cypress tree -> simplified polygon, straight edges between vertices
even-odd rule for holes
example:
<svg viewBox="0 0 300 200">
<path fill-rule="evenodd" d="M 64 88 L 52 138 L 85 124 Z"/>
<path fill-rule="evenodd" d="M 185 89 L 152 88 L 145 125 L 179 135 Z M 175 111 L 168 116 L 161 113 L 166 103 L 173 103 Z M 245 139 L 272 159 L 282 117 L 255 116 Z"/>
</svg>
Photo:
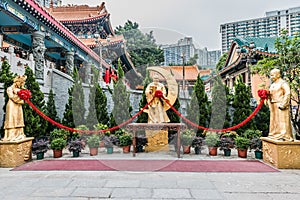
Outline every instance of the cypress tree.
<svg viewBox="0 0 300 200">
<path fill-rule="evenodd" d="M 48 122 L 38 115 L 28 104 L 24 104 L 23 107 L 24 115 L 24 119 L 25 125 L 24 132 L 26 136 L 35 137 L 42 137 L 47 135 L 48 133 L 46 135 L 46 127 L 48 126 Z M 42 91 L 40 89 L 39 83 L 37 82 L 32 70 L 28 67 L 26 67 L 25 72 L 26 77 L 27 75 L 27 79 L 25 83 L 25 87 L 29 90 L 31 91 L 32 98 L 30 100 L 38 109 L 45 113 L 46 105 L 44 99 L 44 95 Z"/>
<path fill-rule="evenodd" d="M 208 119 L 209 113 L 208 114 L 209 105 L 207 96 L 205 92 L 204 84 L 199 75 L 198 74 L 196 83 L 195 83 L 192 95 L 191 101 L 187 108 L 187 118 L 195 123 L 199 122 L 198 123 L 198 125 L 205 127 L 207 127 L 208 123 Z M 202 135 L 203 131 L 202 129 L 198 129 L 197 133 L 198 135 Z"/>
<path fill-rule="evenodd" d="M 13 80 L 14 76 L 12 72 L 10 70 L 10 66 L 6 59 L 5 61 L 4 59 L 2 66 L 0 72 L 0 82 L 3 83 L 4 88 L 3 93 L 4 91 L 4 95 L 5 101 L 3 107 L 4 114 L 3 117 L 3 121 L 0 132 L 0 139 L 2 134 L 3 137 L 4 135 L 4 123 L 5 119 L 6 105 L 8 101 L 8 96 L 6 92 L 7 88 L 11 86 L 13 84 Z"/>
<path fill-rule="evenodd" d="M 245 120 L 252 112 L 250 105 L 250 88 L 243 83 L 242 80 L 241 76 L 239 76 L 235 85 L 234 86 L 235 91 L 233 99 L 233 103 L 232 105 L 234 109 L 233 120 L 233 125 L 236 125 Z M 255 128 L 254 121 L 252 118 L 248 123 L 241 127 L 236 130 L 236 132 L 240 135 L 241 135 L 248 129 L 253 129 Z"/>
<path fill-rule="evenodd" d="M 127 93 L 127 89 L 124 83 L 123 82 L 124 73 L 121 66 L 120 62 L 119 60 L 118 69 L 118 80 L 114 85 L 114 90 L 112 96 L 113 101 L 114 103 L 114 107 L 111 114 L 110 127 L 116 126 L 129 119 L 131 116 L 130 111 L 131 113 L 132 108 L 130 104 L 129 94 Z"/>
<path fill-rule="evenodd" d="M 54 99 L 54 94 L 52 89 L 50 89 L 48 100 L 47 102 L 45 114 L 53 120 L 59 123 L 60 123 L 60 120 L 57 113 Z M 48 123 L 46 134 L 48 134 L 56 128 L 57 128 L 56 126 L 49 122 Z"/>
<path fill-rule="evenodd" d="M 75 128 L 73 127 L 78 126 L 84 124 L 84 116 L 85 112 L 84 101 L 84 95 L 82 86 L 82 82 L 80 78 L 77 70 L 75 69 L 73 74 L 73 78 L 74 82 L 73 86 L 68 89 L 69 99 L 68 97 L 68 102 L 65 107 L 65 111 L 64 111 L 62 123 L 67 126 L 70 127 Z M 76 115 L 76 117 L 73 116 Z"/>
<path fill-rule="evenodd" d="M 267 137 L 269 132 L 270 115 L 269 107 L 264 104 L 263 105 L 259 111 L 254 118 L 256 127 L 262 132 L 263 137 Z"/>
<path fill-rule="evenodd" d="M 211 119 L 209 127 L 213 129 L 222 129 L 224 126 L 225 121 L 226 117 L 227 100 L 226 97 L 226 90 L 224 85 L 220 77 L 218 76 L 213 79 L 212 97 L 211 110 L 211 115 L 210 119 Z"/>
<path fill-rule="evenodd" d="M 89 105 L 88 114 L 86 120 L 87 127 L 90 129 L 93 129 L 93 126 L 98 123 L 101 123 L 108 126 L 109 118 L 107 110 L 107 99 L 103 91 L 98 82 L 98 77 L 99 77 L 97 69 L 93 68 L 92 67 L 92 71 L 94 75 L 93 84 L 90 88 L 89 101 Z"/>
</svg>

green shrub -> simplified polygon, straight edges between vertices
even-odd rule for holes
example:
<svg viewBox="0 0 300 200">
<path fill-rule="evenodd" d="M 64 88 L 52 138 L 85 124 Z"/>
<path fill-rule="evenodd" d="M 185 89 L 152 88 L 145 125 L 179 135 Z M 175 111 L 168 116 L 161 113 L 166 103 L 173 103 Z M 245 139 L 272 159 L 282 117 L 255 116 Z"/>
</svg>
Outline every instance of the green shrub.
<svg viewBox="0 0 300 200">
<path fill-rule="evenodd" d="M 218 147 L 220 142 L 220 138 L 218 134 L 215 132 L 208 132 L 205 137 L 205 142 L 208 147 Z"/>
<path fill-rule="evenodd" d="M 99 147 L 100 138 L 98 134 L 94 134 L 90 136 L 87 138 L 87 144 L 89 147 L 90 148 L 95 148 Z"/>
<path fill-rule="evenodd" d="M 236 148 L 243 150 L 248 149 L 248 148 L 250 145 L 250 139 L 247 138 L 242 136 L 239 136 L 235 138 L 235 142 Z"/>
<path fill-rule="evenodd" d="M 65 147 L 67 143 L 66 140 L 65 140 L 62 138 L 55 138 L 57 139 L 53 139 L 51 142 L 51 149 L 56 150 L 61 150 Z"/>
<path fill-rule="evenodd" d="M 124 134 L 119 136 L 119 142 L 120 146 L 127 146 L 132 144 L 132 136 L 130 134 L 126 133 Z"/>
</svg>

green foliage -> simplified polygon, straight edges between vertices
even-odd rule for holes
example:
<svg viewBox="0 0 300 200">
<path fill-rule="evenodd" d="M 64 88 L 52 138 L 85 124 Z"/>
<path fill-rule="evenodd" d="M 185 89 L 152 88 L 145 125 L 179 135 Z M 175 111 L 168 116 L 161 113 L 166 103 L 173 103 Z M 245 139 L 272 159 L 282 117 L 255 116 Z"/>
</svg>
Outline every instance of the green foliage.
<svg viewBox="0 0 300 200">
<path fill-rule="evenodd" d="M 233 120 L 233 125 L 236 125 L 245 120 L 252 112 L 250 105 L 250 88 L 243 83 L 242 80 L 241 76 L 239 76 L 234 86 L 235 92 L 232 106 L 235 110 L 234 109 Z M 252 119 L 247 123 L 241 127 L 236 130 L 239 135 L 240 135 L 247 129 L 255 129 L 254 119 Z"/>
<path fill-rule="evenodd" d="M 50 148 L 54 150 L 62 150 L 67 144 L 66 140 L 65 140 L 62 138 L 57 138 L 52 140 L 51 141 Z"/>
<path fill-rule="evenodd" d="M 132 109 L 131 104 L 130 106 L 129 94 L 127 93 L 127 89 L 124 83 L 123 84 L 123 79 L 119 79 L 114 85 L 114 92 L 113 90 L 112 98 L 114 103 L 114 107 L 111 114 L 112 114 L 113 120 L 111 117 L 110 126 L 111 127 L 112 127 L 120 124 L 131 118 L 131 114 L 130 113 Z M 121 66 L 119 64 L 118 71 L 119 72 L 123 71 L 121 68 Z"/>
<path fill-rule="evenodd" d="M 54 129 L 54 130 L 50 132 L 50 140 L 55 140 L 53 139 L 61 138 L 65 140 L 67 140 L 69 135 L 69 131 L 62 129 Z"/>
<path fill-rule="evenodd" d="M 227 52 L 223 54 L 222 55 L 218 62 L 216 66 L 216 70 L 219 71 L 221 71 L 224 66 L 226 61 L 228 57 L 228 53 Z"/>
<path fill-rule="evenodd" d="M 181 144 L 187 146 L 191 146 L 194 138 L 195 138 L 195 134 L 196 135 L 193 129 L 187 129 L 183 131 L 182 130 L 180 137 Z"/>
<path fill-rule="evenodd" d="M 243 150 L 248 149 L 248 148 L 250 145 L 250 139 L 247 138 L 242 136 L 237 136 L 235 139 L 236 148 Z"/>
<path fill-rule="evenodd" d="M 127 146 L 132 144 L 132 136 L 130 134 L 126 133 L 122 135 L 121 135 L 118 137 L 120 146 Z"/>
<path fill-rule="evenodd" d="M 46 107 L 45 114 L 53 120 L 59 123 L 60 123 L 60 120 L 57 114 L 54 98 L 53 90 L 51 89 L 48 97 L 48 101 Z M 56 128 L 56 126 L 49 122 L 48 123 L 48 127 L 47 125 L 46 133 L 47 135 Z"/>
<path fill-rule="evenodd" d="M 62 123 L 66 126 L 74 128 L 76 124 L 77 125 L 84 124 L 84 115 L 85 111 L 84 104 L 84 95 L 82 86 L 82 82 L 78 74 L 77 70 L 74 70 L 73 74 L 73 78 L 74 82 L 73 86 L 68 89 L 68 96 L 69 94 L 68 102 L 65 107 L 65 110 L 63 116 Z M 75 119 L 74 115 L 76 115 Z"/>
<path fill-rule="evenodd" d="M 6 105 L 8 101 L 8 96 L 6 92 L 7 88 L 11 86 L 13 84 L 13 80 L 14 76 L 12 72 L 10 70 L 10 66 L 7 61 L 8 60 L 4 60 L 2 64 L 2 66 L 0 72 L 0 82 L 3 83 L 4 89 L 3 87 L 4 95 L 4 99 L 5 97 L 3 108 L 3 113 L 7 112 L 6 111 Z M 0 139 L 2 134 L 3 137 L 4 135 L 4 125 L 5 113 L 3 117 L 3 121 L 2 126 L 0 132 Z"/>
<path fill-rule="evenodd" d="M 227 110 L 227 102 L 226 89 L 224 84 L 219 76 L 216 76 L 213 80 L 212 96 L 211 111 L 211 115 L 210 119 L 211 119 L 209 127 L 213 129 L 221 129 L 224 127 L 224 123 L 226 118 Z"/>
<path fill-rule="evenodd" d="M 93 126 L 94 130 L 98 130 L 96 131 L 101 130 L 105 130 L 109 129 L 108 125 L 100 123 L 98 123 Z M 101 139 L 102 139 L 104 135 L 110 135 L 110 131 L 105 131 L 107 132 L 99 132 L 99 135 Z"/>
<path fill-rule="evenodd" d="M 262 137 L 262 131 L 258 130 L 248 129 L 244 132 L 243 136 L 251 140 L 251 139 L 255 138 L 259 138 Z"/>
<path fill-rule="evenodd" d="M 95 148 L 99 147 L 100 138 L 98 134 L 94 134 L 90 136 L 87 138 L 87 144 L 89 147 L 90 148 Z"/>
<path fill-rule="evenodd" d="M 136 22 L 132 23 L 129 19 L 122 28 L 122 26 L 118 26 L 114 32 L 118 35 L 122 34 L 126 40 L 127 49 L 131 57 L 132 63 L 136 66 L 138 71 L 145 77 L 146 73 L 146 68 L 148 65 L 152 66 L 159 65 L 164 60 L 163 51 L 161 48 L 156 45 L 154 36 L 153 35 L 153 30 L 148 33 L 144 34 L 139 30 L 139 26 Z"/>
<path fill-rule="evenodd" d="M 295 107 L 294 109 L 296 114 L 292 115 L 291 113 L 291 118 L 293 126 L 296 132 L 296 139 L 300 139 L 300 116 L 299 118 L 300 103 L 299 98 L 300 100 L 300 72 L 299 68 L 300 64 L 300 53 L 299 55 L 300 38 L 299 34 L 294 35 L 294 37 L 288 37 L 288 30 L 282 30 L 279 38 L 276 39 L 275 43 L 276 53 L 279 55 L 276 57 L 267 57 L 262 60 L 256 65 L 252 67 L 252 71 L 261 75 L 268 77 L 270 72 L 273 68 L 278 68 L 283 76 L 283 77 L 289 84 L 291 88 L 292 93 L 291 100 Z"/>
<path fill-rule="evenodd" d="M 218 147 L 219 145 L 220 140 L 220 136 L 215 132 L 208 132 L 205 137 L 205 142 L 208 147 Z"/>
<path fill-rule="evenodd" d="M 187 108 L 187 119 L 188 119 L 197 124 L 198 121 L 198 125 L 206 127 L 208 124 L 208 115 L 209 117 L 208 111 L 209 105 L 207 95 L 206 95 L 204 86 L 203 82 L 200 77 L 200 75 L 198 75 L 196 83 L 195 83 L 191 99 L 191 101 Z M 203 133 L 203 130 L 199 129 L 198 128 L 197 134 L 200 135 Z"/>
<path fill-rule="evenodd" d="M 46 127 L 48 126 L 48 122 L 38 115 L 28 104 L 24 104 L 23 107 L 24 119 L 25 125 L 24 132 L 26 136 L 33 137 L 39 137 L 46 136 Z M 42 91 L 40 89 L 39 83 L 37 82 L 32 70 L 28 67 L 26 67 L 25 72 L 26 77 L 27 75 L 27 79 L 25 83 L 25 87 L 31 92 L 32 96 L 30 100 L 37 108 L 43 112 L 45 112 L 46 104 L 44 100 L 44 95 Z"/>
<path fill-rule="evenodd" d="M 269 107 L 264 104 L 263 105 L 262 107 L 256 115 L 254 119 L 255 119 L 255 126 L 261 130 L 263 135 L 263 136 L 267 136 L 269 131 L 270 115 Z"/>
</svg>

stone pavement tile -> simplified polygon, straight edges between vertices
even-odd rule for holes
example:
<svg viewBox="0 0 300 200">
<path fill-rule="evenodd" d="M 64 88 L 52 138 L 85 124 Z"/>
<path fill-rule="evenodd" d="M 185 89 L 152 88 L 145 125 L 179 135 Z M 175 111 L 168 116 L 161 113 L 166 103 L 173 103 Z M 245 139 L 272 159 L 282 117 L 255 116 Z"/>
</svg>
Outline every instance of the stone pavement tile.
<svg viewBox="0 0 300 200">
<path fill-rule="evenodd" d="M 103 187 L 105 185 L 106 181 L 106 180 L 91 178 L 73 178 L 72 182 L 69 184 L 75 187 L 79 186 L 82 187 Z"/>
<path fill-rule="evenodd" d="M 18 198 L 30 196 L 35 190 L 35 188 L 31 187 L 7 187 L 5 188 L 1 188 L 0 197 L 4 197 L 0 199 L 16 199 Z"/>
<path fill-rule="evenodd" d="M 200 199 L 210 200 L 208 199 L 212 200 L 210 199 L 217 200 L 222 200 L 223 198 L 219 192 L 215 190 L 211 190 L 195 189 L 191 189 L 190 191 L 193 198 L 201 200 Z"/>
<path fill-rule="evenodd" d="M 67 197 L 71 195 L 75 189 L 75 187 L 71 188 L 70 187 L 66 188 L 62 187 L 40 187 L 42 188 L 37 188 L 31 195 L 31 196 L 36 197 L 50 197 L 54 198 L 59 197 Z"/>
<path fill-rule="evenodd" d="M 135 198 L 139 199 L 144 198 L 150 198 L 152 194 L 152 193 L 151 189 L 145 188 L 117 188 L 113 190 L 111 197 L 114 198 Z"/>
<path fill-rule="evenodd" d="M 176 198 L 180 199 L 187 198 L 192 198 L 189 190 L 187 189 L 153 189 L 153 198 Z"/>
<path fill-rule="evenodd" d="M 70 196 L 71 196 L 70 200 L 71 199 L 74 197 L 81 197 L 98 198 L 109 198 L 111 197 L 112 189 L 110 188 L 85 188 L 77 187 Z"/>
<path fill-rule="evenodd" d="M 158 179 L 154 180 L 148 179 L 150 180 L 147 180 L 141 181 L 141 187 L 144 188 L 178 188 L 178 186 L 176 180 L 168 180 L 164 179 L 166 180 L 161 179 L 157 180 Z"/>
<path fill-rule="evenodd" d="M 55 178 L 44 176 L 46 177 L 44 177 L 37 182 L 37 185 L 38 183 L 40 187 L 44 187 L 45 186 L 50 187 L 54 187 L 58 188 L 61 187 L 65 187 L 71 183 L 72 181 L 71 179 L 65 178 Z"/>
<path fill-rule="evenodd" d="M 67 197 L 54 197 L 56 198 L 50 197 L 23 197 L 16 199 L 11 199 L 14 200 L 90 200 L 90 198 L 84 197 L 71 197 L 73 198 Z M 103 200 L 102 198 L 101 200 Z"/>
<path fill-rule="evenodd" d="M 212 184 L 211 181 L 207 180 L 203 180 L 199 179 L 197 180 L 186 179 L 184 180 L 178 180 L 177 182 L 178 188 L 195 188 L 208 189 L 212 189 L 216 188 L 215 185 Z"/>
<path fill-rule="evenodd" d="M 139 187 L 140 185 L 140 181 L 138 180 L 130 180 L 126 179 L 128 180 L 107 180 L 106 184 L 103 186 L 105 187 L 119 188 L 126 187 L 124 188 L 128 187 L 132 188 L 133 187 Z"/>
<path fill-rule="evenodd" d="M 283 193 L 279 194 L 271 193 L 272 194 L 268 194 L 272 199 L 273 200 L 296 200 L 300 198 L 300 194 L 298 193 L 291 194 L 289 193 Z"/>
<path fill-rule="evenodd" d="M 235 193 L 223 193 L 224 199 L 229 200 L 275 200 L 272 198 L 267 194 L 260 193 L 262 194 L 256 193 L 242 193 L 244 192 L 238 193 L 239 192 Z M 279 199 L 282 200 L 284 199 Z"/>
</svg>

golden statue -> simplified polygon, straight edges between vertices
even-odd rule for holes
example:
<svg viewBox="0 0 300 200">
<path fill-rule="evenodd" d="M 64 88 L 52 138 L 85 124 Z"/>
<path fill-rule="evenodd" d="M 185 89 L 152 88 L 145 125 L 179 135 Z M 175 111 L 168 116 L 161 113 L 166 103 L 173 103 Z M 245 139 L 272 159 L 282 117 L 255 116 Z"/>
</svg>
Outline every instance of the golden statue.
<svg viewBox="0 0 300 200">
<path fill-rule="evenodd" d="M 149 84 L 148 85 L 145 91 L 147 102 L 150 102 L 154 97 L 154 99 L 149 106 L 149 109 L 147 110 L 148 114 L 148 123 L 163 123 L 170 122 L 170 121 L 164 108 L 164 104 L 165 104 L 164 100 L 157 97 L 155 97 L 155 92 L 158 90 L 162 91 L 164 97 L 166 98 L 166 90 L 165 86 L 161 83 L 159 83 L 159 77 L 156 73 L 153 77 L 153 82 Z"/>
<path fill-rule="evenodd" d="M 27 78 L 25 75 L 21 76 L 20 75 L 16 77 L 15 77 L 13 81 L 13 84 L 9 87 L 8 87 L 6 91 L 9 98 L 8 102 L 6 106 L 6 110 L 4 126 L 5 132 L 4 138 L 2 138 L 2 141 L 6 141 L 10 142 L 14 141 L 18 141 L 26 138 L 23 128 L 25 127 L 24 123 L 22 105 L 25 102 L 18 96 L 17 92 L 24 88 L 25 82 Z"/>
<path fill-rule="evenodd" d="M 272 139 L 286 141 L 293 141 L 291 122 L 290 111 L 290 99 L 291 93 L 289 84 L 281 78 L 280 71 L 279 69 L 273 69 L 270 73 L 270 77 L 273 82 L 270 87 L 269 92 L 270 90 L 270 95 L 268 100 L 268 104 L 270 109 L 270 122 L 269 133 L 268 137 Z"/>
</svg>

